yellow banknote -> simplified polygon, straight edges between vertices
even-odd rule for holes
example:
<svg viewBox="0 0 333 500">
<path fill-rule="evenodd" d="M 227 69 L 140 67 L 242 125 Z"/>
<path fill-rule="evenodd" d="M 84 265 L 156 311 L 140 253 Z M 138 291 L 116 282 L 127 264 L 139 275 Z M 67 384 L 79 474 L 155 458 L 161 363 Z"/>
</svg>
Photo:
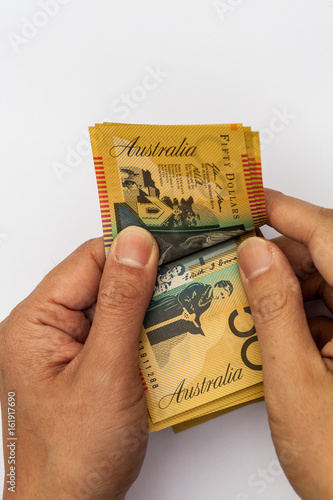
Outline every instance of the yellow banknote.
<svg viewBox="0 0 333 500">
<path fill-rule="evenodd" d="M 147 399 L 150 430 L 155 431 L 172 425 L 177 432 L 262 398 L 263 394 L 260 354 L 254 325 L 237 266 L 236 249 L 242 240 L 252 235 L 266 220 L 260 153 L 259 134 L 240 124 L 208 125 L 140 125 L 113 123 L 103 123 L 90 128 L 90 132 L 102 220 L 105 248 L 107 253 L 115 236 L 124 228 L 131 225 L 141 226 L 153 234 L 158 244 L 160 252 L 159 268 L 153 296 L 142 327 L 139 349 L 140 374 Z"/>
<path fill-rule="evenodd" d="M 175 423 L 174 417 L 260 383 L 262 379 L 260 355 L 254 324 L 239 274 L 236 253 L 239 238 L 229 240 L 205 250 L 191 255 L 163 266 L 159 271 L 155 292 L 144 320 L 139 347 L 139 360 L 141 372 L 144 379 L 149 413 L 153 425 L 164 420 Z"/>
<path fill-rule="evenodd" d="M 112 240 L 120 230 L 129 225 L 139 225 L 151 231 L 157 240 L 160 250 L 160 263 L 174 260 L 254 228 L 265 221 L 265 208 L 262 188 L 255 181 L 255 163 L 260 163 L 259 150 L 255 151 L 255 133 L 239 124 L 229 125 L 199 125 L 187 126 L 108 124 L 102 124 L 89 128 L 93 150 L 106 250 L 111 244 Z"/>
<path fill-rule="evenodd" d="M 235 393 L 230 394 L 219 399 L 211 401 L 193 409 L 158 422 L 159 423 L 153 423 L 149 415 L 149 429 L 153 432 L 171 426 L 175 426 L 182 423 L 199 419 L 208 415 L 213 415 L 218 416 L 220 412 L 231 410 L 241 404 L 245 404 L 250 401 L 255 400 L 263 396 L 263 383 L 259 383 L 241 390 Z"/>
</svg>

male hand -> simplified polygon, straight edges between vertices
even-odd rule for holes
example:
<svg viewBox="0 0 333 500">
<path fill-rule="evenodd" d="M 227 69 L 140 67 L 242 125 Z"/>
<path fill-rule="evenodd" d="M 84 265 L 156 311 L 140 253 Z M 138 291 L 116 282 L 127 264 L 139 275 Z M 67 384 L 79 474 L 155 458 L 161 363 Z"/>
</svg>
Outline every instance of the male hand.
<svg viewBox="0 0 333 500">
<path fill-rule="evenodd" d="M 144 458 L 148 433 L 146 404 L 138 369 L 138 346 L 140 327 L 154 287 L 158 257 L 158 247 L 151 234 L 140 228 L 133 227 L 123 230 L 113 243 L 106 262 L 102 238 L 87 242 L 49 273 L 31 295 L 15 308 L 8 318 L 0 324 L 1 402 L 2 406 L 5 464 L 7 464 L 7 392 L 15 392 L 16 406 L 16 499 L 47 500 L 122 499 L 138 474 Z M 5 471 L 4 499 L 11 498 L 6 481 L 9 470 L 8 464 Z"/>
<path fill-rule="evenodd" d="M 258 238 L 250 238 L 240 245 L 238 255 L 242 278 L 257 330 L 262 357 L 265 398 L 273 441 L 281 464 L 294 489 L 305 500 L 333 500 L 333 320 L 328 317 L 318 317 L 307 321 L 303 306 L 303 301 L 323 298 L 329 310 L 333 313 L 333 210 L 320 208 L 271 190 L 265 191 L 269 224 L 285 236 L 277 239 L 275 243 Z"/>
</svg>

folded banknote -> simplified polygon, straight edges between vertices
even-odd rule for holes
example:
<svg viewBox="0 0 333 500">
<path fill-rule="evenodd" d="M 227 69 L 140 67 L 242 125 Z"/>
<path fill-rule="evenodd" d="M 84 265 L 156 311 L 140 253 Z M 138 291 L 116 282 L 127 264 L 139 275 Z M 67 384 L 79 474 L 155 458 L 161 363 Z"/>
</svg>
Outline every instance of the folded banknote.
<svg viewBox="0 0 333 500">
<path fill-rule="evenodd" d="M 259 139 L 258 133 L 240 125 L 203 125 L 181 126 L 102 124 L 90 128 L 90 132 L 100 203 L 106 250 L 110 247 L 112 240 L 121 229 L 130 225 L 138 225 L 151 231 L 157 240 L 160 251 L 160 263 L 171 261 L 240 234 L 264 223 L 265 219 L 265 209 L 261 173 Z"/>
<path fill-rule="evenodd" d="M 177 432 L 252 402 L 261 400 L 263 396 L 262 373 L 258 341 L 251 313 L 241 281 L 237 264 L 237 246 L 246 238 L 254 234 L 254 229 L 265 223 L 265 208 L 261 168 L 259 134 L 240 124 L 175 126 L 104 123 L 90 128 L 90 132 L 99 197 L 106 254 L 118 232 L 130 225 L 137 225 L 149 230 L 157 240 L 160 252 L 159 268 L 153 296 L 143 323 L 139 347 L 140 373 L 146 396 L 151 432 L 170 426 Z"/>
<path fill-rule="evenodd" d="M 158 276 L 168 277 L 163 291 L 154 293 L 143 323 L 139 348 L 139 362 L 142 376 L 144 380 L 149 413 L 151 430 L 156 430 L 200 417 L 205 414 L 228 408 L 246 400 L 255 399 L 262 396 L 262 370 L 258 342 L 250 310 L 238 270 L 236 253 L 237 247 L 247 235 L 232 239 L 165 265 L 159 271 Z"/>
</svg>

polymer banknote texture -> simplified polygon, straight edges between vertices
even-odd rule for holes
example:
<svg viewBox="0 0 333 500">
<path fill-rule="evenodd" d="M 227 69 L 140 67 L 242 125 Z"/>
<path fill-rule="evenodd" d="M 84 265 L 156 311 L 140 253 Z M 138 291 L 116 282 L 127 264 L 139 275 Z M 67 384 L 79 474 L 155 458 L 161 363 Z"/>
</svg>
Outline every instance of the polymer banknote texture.
<svg viewBox="0 0 333 500">
<path fill-rule="evenodd" d="M 100 204 L 106 254 L 114 238 L 125 226 L 136 225 L 148 230 L 155 236 L 160 252 L 159 268 L 153 296 L 142 326 L 139 348 L 140 375 L 146 395 L 151 432 L 173 425 L 176 432 L 263 398 L 262 374 L 259 347 L 251 313 L 241 281 L 237 264 L 237 248 L 241 241 L 255 234 L 254 230 L 264 223 L 266 218 L 261 169 L 259 134 L 240 124 L 214 125 L 142 125 L 103 123 L 90 128 L 90 132 Z"/>
</svg>

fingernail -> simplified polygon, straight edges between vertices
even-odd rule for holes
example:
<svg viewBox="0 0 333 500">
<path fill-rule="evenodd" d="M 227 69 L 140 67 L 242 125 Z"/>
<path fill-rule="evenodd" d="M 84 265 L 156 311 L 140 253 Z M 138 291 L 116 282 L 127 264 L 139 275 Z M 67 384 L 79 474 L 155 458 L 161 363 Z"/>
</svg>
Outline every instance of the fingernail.
<svg viewBox="0 0 333 500">
<path fill-rule="evenodd" d="M 272 261 L 272 254 L 267 243 L 263 238 L 251 237 L 244 241 L 238 248 L 238 263 L 244 274 L 247 279 L 253 278 L 265 272 L 271 267 Z"/>
<path fill-rule="evenodd" d="M 154 240 L 152 235 L 144 229 L 136 226 L 131 226 L 122 230 L 117 236 L 114 243 L 114 256 L 117 261 L 127 266 L 140 268 L 144 267 L 148 264 L 154 244 Z"/>
</svg>

